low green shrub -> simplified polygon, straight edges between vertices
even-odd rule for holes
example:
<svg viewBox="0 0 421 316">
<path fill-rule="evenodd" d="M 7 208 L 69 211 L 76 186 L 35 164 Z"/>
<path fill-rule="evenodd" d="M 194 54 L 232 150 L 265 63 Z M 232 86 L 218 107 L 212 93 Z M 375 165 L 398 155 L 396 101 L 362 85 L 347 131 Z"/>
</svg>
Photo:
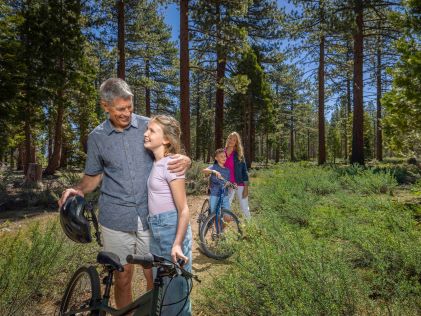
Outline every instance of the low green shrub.
<svg viewBox="0 0 421 316">
<path fill-rule="evenodd" d="M 345 189 L 350 190 L 356 193 L 369 194 L 376 193 L 374 194 L 380 193 L 384 194 L 387 193 L 392 194 L 394 189 L 397 185 L 397 182 L 392 174 L 388 172 L 380 172 L 376 173 L 369 169 L 365 169 L 367 170 L 362 170 L 357 173 L 353 175 L 347 174 L 341 177 L 340 181 L 342 185 Z"/>
<path fill-rule="evenodd" d="M 210 298 L 200 302 L 209 315 L 346 315 L 355 314 L 363 305 L 366 312 L 371 309 L 370 304 L 363 299 L 367 291 L 343 258 L 342 252 L 332 250 L 328 243 L 313 239 L 311 235 L 304 230 L 297 230 L 285 225 L 276 226 L 276 230 L 272 230 L 271 224 L 276 222 L 276 218 L 268 219 L 266 228 L 262 228 L 261 224 L 249 226 L 246 231 L 247 239 L 242 245 L 234 258 L 229 270 L 225 275 L 214 280 L 213 285 L 205 290 L 204 297 Z"/>
<path fill-rule="evenodd" d="M 205 163 L 196 161 L 192 161 L 192 165 L 188 170 L 186 174 L 187 192 L 189 194 L 205 194 L 208 186 L 208 179 L 202 172 L 203 169 L 210 165 Z"/>
<path fill-rule="evenodd" d="M 61 227 L 56 219 L 43 226 L 36 222 L 28 228 L 21 231 L 14 235 L 3 236 L 0 245 L 0 315 L 33 315 L 35 305 L 39 303 L 41 299 L 48 299 L 55 302 L 60 300 L 68 280 L 77 267 L 82 263 L 93 262 L 92 252 L 96 254 L 95 245 L 79 245 L 69 241 L 61 231 Z"/>
<path fill-rule="evenodd" d="M 391 196 L 383 193 L 392 193 L 398 184 L 390 172 L 380 172 L 355 166 L 346 168 L 305 166 L 286 164 L 281 167 L 259 172 L 251 191 L 252 205 L 258 208 L 251 223 L 245 229 L 245 237 L 234 257 L 228 272 L 214 281 L 212 285 L 204 289 L 203 304 L 207 313 L 214 315 L 356 315 L 364 314 L 377 315 L 391 314 L 414 315 L 421 312 L 421 233 L 413 210 L 394 201 Z"/>
</svg>

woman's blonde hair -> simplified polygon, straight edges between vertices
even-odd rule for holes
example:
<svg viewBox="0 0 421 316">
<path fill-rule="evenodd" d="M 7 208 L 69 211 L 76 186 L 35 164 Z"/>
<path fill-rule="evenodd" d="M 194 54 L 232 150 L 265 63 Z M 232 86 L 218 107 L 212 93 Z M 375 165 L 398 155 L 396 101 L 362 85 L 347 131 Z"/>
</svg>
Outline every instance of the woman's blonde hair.
<svg viewBox="0 0 421 316">
<path fill-rule="evenodd" d="M 244 159 L 244 150 L 242 144 L 241 138 L 238 132 L 233 132 L 232 133 L 228 135 L 225 146 L 226 149 L 228 146 L 229 137 L 230 138 L 236 136 L 236 143 L 234 149 L 238 154 L 239 161 Z"/>
<path fill-rule="evenodd" d="M 163 115 L 156 115 L 151 118 L 150 122 L 156 122 L 162 128 L 164 137 L 168 140 L 169 144 L 166 145 L 165 151 L 165 155 L 172 154 L 177 154 L 181 153 L 181 139 L 180 141 L 181 134 L 181 130 L 179 122 L 175 118 L 171 116 Z"/>
</svg>

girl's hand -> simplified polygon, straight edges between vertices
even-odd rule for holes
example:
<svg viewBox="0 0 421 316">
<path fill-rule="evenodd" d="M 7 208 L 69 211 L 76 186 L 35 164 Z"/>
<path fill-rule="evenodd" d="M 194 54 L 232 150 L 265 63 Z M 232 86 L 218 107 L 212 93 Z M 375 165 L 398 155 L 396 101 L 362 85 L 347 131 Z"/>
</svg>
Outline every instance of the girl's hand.
<svg viewBox="0 0 421 316">
<path fill-rule="evenodd" d="M 182 251 L 181 246 L 177 245 L 173 245 L 171 252 L 172 261 L 175 262 L 177 262 L 177 259 L 182 259 L 186 264 L 188 261 L 188 257 L 186 257 Z"/>
</svg>

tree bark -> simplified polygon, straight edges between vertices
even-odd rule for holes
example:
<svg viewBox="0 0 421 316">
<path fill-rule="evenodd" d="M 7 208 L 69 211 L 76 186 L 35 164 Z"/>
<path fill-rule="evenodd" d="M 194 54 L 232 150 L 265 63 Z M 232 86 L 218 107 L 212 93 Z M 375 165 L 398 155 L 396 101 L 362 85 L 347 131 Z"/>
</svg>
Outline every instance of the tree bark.
<svg viewBox="0 0 421 316">
<path fill-rule="evenodd" d="M 197 97 L 196 104 L 196 130 L 195 151 L 195 159 L 198 160 L 200 159 L 200 155 L 201 125 L 201 118 L 200 103 L 201 99 L 200 88 L 200 76 L 199 73 L 197 77 L 196 92 Z"/>
<path fill-rule="evenodd" d="M 118 0 L 117 4 L 118 16 L 118 49 L 119 59 L 117 73 L 118 78 L 125 80 L 125 5 L 124 0 Z"/>
<path fill-rule="evenodd" d="M 325 59 L 324 61 L 325 49 L 325 37 L 321 35 L 320 40 L 319 65 L 318 74 L 318 121 L 319 147 L 318 164 L 322 165 L 326 163 L 326 157 L 325 136 L 325 121 L 324 106 L 325 98 L 324 83 L 325 71 L 324 67 Z"/>
<path fill-rule="evenodd" d="M 48 123 L 48 149 L 47 156 L 49 161 L 52 157 L 53 149 L 53 138 L 54 140 L 53 133 L 53 122 L 51 118 L 50 116 L 50 119 Z M 51 115 L 50 113 L 49 116 Z"/>
<path fill-rule="evenodd" d="M 9 165 L 11 170 L 15 169 L 14 168 L 14 151 L 11 147 L 10 152 L 10 163 Z"/>
<path fill-rule="evenodd" d="M 150 98 L 151 92 L 149 87 L 147 85 L 145 88 L 145 109 L 146 117 L 150 117 L 151 115 L 151 102 Z M 149 80 L 150 74 L 150 64 L 149 60 L 146 60 L 145 67 L 145 72 L 146 78 L 148 78 Z"/>
<path fill-rule="evenodd" d="M 64 103 L 63 97 L 64 93 L 62 89 L 58 93 L 58 101 L 57 114 L 55 123 L 55 127 L 53 153 L 47 167 L 43 173 L 47 175 L 54 174 L 56 170 L 60 167 L 61 156 L 62 152 L 63 123 L 64 111 Z"/>
<path fill-rule="evenodd" d="M 295 140 L 294 133 L 294 115 L 293 117 L 294 109 L 294 105 L 292 102 L 291 106 L 291 110 L 290 127 L 290 160 L 294 162 L 295 161 L 296 161 L 294 145 Z"/>
<path fill-rule="evenodd" d="M 382 115 L 382 107 L 381 103 L 382 91 L 382 71 L 381 73 L 382 65 L 382 55 L 380 43 L 381 43 L 379 39 L 377 50 L 377 58 L 376 81 L 377 90 L 376 101 L 376 157 L 377 161 L 383 161 L 382 131 L 382 121 L 381 123 Z"/>
<path fill-rule="evenodd" d="M 28 164 L 31 163 L 35 163 L 35 161 L 32 161 L 31 149 L 32 145 L 32 136 L 30 118 L 30 113 L 30 109 L 25 115 L 25 123 L 24 127 L 25 141 L 25 145 L 24 174 L 26 174 L 28 169 Z"/>
<path fill-rule="evenodd" d="M 224 93 L 223 84 L 225 75 L 226 61 L 224 53 L 222 53 L 220 48 L 220 52 L 217 55 L 218 62 L 217 63 L 217 81 L 216 96 L 215 119 L 215 148 L 219 148 L 223 147 L 223 135 L 224 105 Z"/>
<path fill-rule="evenodd" d="M 352 148 L 351 163 L 357 163 L 364 166 L 364 144 L 363 133 L 364 129 L 363 124 L 364 113 L 363 106 L 363 0 L 355 0 L 354 2 L 355 8 L 354 8 L 356 16 L 356 29 L 353 35 L 354 45 L 354 72 L 353 101 L 354 105 L 353 126 L 353 135 Z"/>
<path fill-rule="evenodd" d="M 28 170 L 26 174 L 25 181 L 31 183 L 40 183 L 42 179 L 42 166 L 36 163 L 32 163 L 28 164 Z"/>
<path fill-rule="evenodd" d="M 60 162 L 59 166 L 62 168 L 67 168 L 67 162 L 68 150 L 67 141 L 63 134 L 62 137 L 62 146 L 61 153 Z"/>
<path fill-rule="evenodd" d="M 279 142 L 276 146 L 275 155 L 275 163 L 278 163 L 280 159 L 280 145 Z"/>
<path fill-rule="evenodd" d="M 250 157 L 246 162 L 248 170 L 250 168 L 253 161 L 255 161 L 255 149 L 256 129 L 256 125 L 254 117 L 254 112 L 253 101 L 250 95 L 249 102 L 249 109 L 250 131 L 249 129 L 250 134 L 249 139 Z"/>
<path fill-rule="evenodd" d="M 226 67 L 226 54 L 225 49 L 220 42 L 222 39 L 221 30 L 219 29 L 220 19 L 220 9 L 218 5 L 216 9 L 217 20 L 218 18 L 217 27 L 217 45 L 216 49 L 217 55 L 217 71 L 216 84 L 217 82 L 216 91 L 216 95 L 215 118 L 215 148 L 219 148 L 223 147 L 223 140 L 222 142 L 223 135 L 224 111 L 223 113 L 224 105 L 224 91 L 223 87 Z"/>
<path fill-rule="evenodd" d="M 189 92 L 189 54 L 188 19 L 188 0 L 180 0 L 180 97 L 181 131 L 182 133 L 181 138 L 186 154 L 189 155 L 191 150 L 190 145 L 190 115 Z"/>
<path fill-rule="evenodd" d="M 252 102 L 251 97 L 248 93 L 246 96 L 245 102 L 244 121 L 245 122 L 244 127 L 243 137 L 244 155 L 246 160 L 247 168 L 250 168 L 251 164 L 253 160 L 253 147 L 254 143 L 253 130 L 252 106 Z"/>
</svg>

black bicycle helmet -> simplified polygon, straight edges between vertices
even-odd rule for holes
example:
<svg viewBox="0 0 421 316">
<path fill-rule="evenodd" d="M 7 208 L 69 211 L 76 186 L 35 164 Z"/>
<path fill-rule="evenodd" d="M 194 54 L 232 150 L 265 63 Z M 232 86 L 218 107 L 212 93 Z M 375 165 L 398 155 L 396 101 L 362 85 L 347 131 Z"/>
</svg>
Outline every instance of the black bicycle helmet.
<svg viewBox="0 0 421 316">
<path fill-rule="evenodd" d="M 68 238 L 78 243 L 90 243 L 92 240 L 89 221 L 85 214 L 87 210 L 86 211 L 87 204 L 86 200 L 82 196 L 76 195 L 68 198 L 60 209 L 60 221 L 63 229 Z"/>
</svg>

